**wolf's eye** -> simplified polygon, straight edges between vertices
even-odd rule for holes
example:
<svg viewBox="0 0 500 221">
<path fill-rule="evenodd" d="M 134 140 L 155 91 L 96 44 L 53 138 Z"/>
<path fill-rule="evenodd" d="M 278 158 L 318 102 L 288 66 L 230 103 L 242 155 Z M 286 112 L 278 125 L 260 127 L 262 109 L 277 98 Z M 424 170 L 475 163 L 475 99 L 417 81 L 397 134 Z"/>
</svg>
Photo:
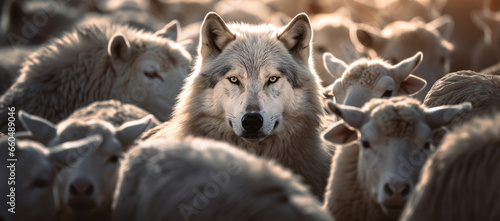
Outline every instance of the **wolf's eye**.
<svg viewBox="0 0 500 221">
<path fill-rule="evenodd" d="M 386 90 L 382 96 L 383 97 L 384 97 L 388 98 L 392 96 L 392 92 L 394 91 L 391 90 Z"/>
<path fill-rule="evenodd" d="M 239 82 L 238 78 L 233 76 L 234 77 L 229 77 L 228 79 L 231 83 L 235 84 L 239 84 Z"/>
<path fill-rule="evenodd" d="M 271 76 L 269 79 L 269 84 L 271 84 L 277 82 L 277 80 L 280 78 L 276 76 Z"/>
</svg>

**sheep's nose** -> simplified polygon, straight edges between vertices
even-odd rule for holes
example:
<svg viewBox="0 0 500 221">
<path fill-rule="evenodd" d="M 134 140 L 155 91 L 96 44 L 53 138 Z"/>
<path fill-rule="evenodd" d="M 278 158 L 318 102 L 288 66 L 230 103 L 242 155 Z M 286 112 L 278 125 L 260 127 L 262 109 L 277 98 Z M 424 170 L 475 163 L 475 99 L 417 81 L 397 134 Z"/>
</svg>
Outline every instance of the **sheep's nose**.
<svg viewBox="0 0 500 221">
<path fill-rule="evenodd" d="M 258 132 L 263 125 L 263 117 L 258 113 L 246 113 L 242 118 L 242 125 L 245 130 L 249 132 Z"/>
<path fill-rule="evenodd" d="M 69 188 L 70 192 L 70 194 L 74 197 L 87 197 L 91 196 L 94 190 L 94 188 L 93 186 L 88 180 L 84 179 L 78 179 L 72 183 Z"/>
<path fill-rule="evenodd" d="M 408 183 L 402 182 L 389 182 L 384 185 L 384 193 L 390 198 L 398 195 L 403 198 L 405 198 L 409 195 L 410 191 L 410 186 Z"/>
</svg>

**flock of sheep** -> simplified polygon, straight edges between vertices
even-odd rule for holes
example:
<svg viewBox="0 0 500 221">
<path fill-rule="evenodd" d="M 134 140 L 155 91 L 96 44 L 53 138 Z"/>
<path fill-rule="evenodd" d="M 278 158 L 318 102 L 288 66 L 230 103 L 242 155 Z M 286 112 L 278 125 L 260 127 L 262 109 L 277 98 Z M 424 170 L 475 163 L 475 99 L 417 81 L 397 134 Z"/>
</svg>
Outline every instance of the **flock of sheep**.
<svg viewBox="0 0 500 221">
<path fill-rule="evenodd" d="M 500 44 L 500 6 L 500 2 L 493 0 L 400 0 L 373 2 L 357 0 L 237 0 L 185 0 L 83 0 L 4 0 L 1 5 L 0 28 L 0 153 L 0 192 L 4 195 L 0 213 L 1 220 L 500 220 Z M 206 97 L 219 87 L 219 78 L 207 75 L 225 74 L 233 70 L 224 65 L 234 59 L 226 53 L 245 53 L 258 49 L 238 50 L 236 43 L 253 43 L 273 40 L 274 54 L 281 49 L 287 53 L 267 63 L 289 61 L 280 76 L 290 85 L 283 87 L 282 114 L 270 128 L 273 132 L 258 142 L 249 141 L 235 134 L 232 115 L 227 119 L 219 113 L 240 104 L 219 104 L 225 95 Z M 230 85 L 245 84 L 229 77 Z M 269 86 L 280 78 L 269 78 Z"/>
</svg>

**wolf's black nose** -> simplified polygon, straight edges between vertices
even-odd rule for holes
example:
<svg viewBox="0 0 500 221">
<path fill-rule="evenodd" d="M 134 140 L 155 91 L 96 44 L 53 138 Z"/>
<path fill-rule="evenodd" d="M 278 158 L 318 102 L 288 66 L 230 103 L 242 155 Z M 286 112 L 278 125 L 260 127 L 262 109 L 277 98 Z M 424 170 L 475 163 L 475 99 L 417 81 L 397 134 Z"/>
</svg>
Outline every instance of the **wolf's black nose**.
<svg viewBox="0 0 500 221">
<path fill-rule="evenodd" d="M 249 132 L 257 132 L 261 128 L 263 124 L 263 120 L 262 116 L 258 113 L 246 113 L 242 118 L 242 125 L 245 130 Z"/>
</svg>

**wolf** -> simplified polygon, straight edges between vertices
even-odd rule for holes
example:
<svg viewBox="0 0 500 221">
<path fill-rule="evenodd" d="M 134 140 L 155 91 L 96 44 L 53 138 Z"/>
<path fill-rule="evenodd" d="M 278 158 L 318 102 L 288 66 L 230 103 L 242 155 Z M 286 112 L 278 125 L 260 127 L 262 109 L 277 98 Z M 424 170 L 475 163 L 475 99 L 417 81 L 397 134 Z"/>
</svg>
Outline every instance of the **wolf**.
<svg viewBox="0 0 500 221">
<path fill-rule="evenodd" d="M 331 155 L 329 150 L 323 146 L 319 134 L 320 123 L 323 113 L 320 100 L 321 90 L 319 78 L 314 71 L 311 53 L 312 30 L 310 20 L 306 14 L 298 14 L 286 26 L 281 28 L 268 24 L 254 26 L 246 24 L 227 24 L 217 13 L 207 13 L 201 28 L 198 56 L 193 73 L 187 78 L 174 109 L 171 120 L 145 133 L 143 140 L 164 137 L 175 137 L 196 136 L 225 141 L 264 158 L 274 160 L 303 177 L 305 183 L 309 185 L 313 193 L 322 199 L 327 179 Z"/>
</svg>

